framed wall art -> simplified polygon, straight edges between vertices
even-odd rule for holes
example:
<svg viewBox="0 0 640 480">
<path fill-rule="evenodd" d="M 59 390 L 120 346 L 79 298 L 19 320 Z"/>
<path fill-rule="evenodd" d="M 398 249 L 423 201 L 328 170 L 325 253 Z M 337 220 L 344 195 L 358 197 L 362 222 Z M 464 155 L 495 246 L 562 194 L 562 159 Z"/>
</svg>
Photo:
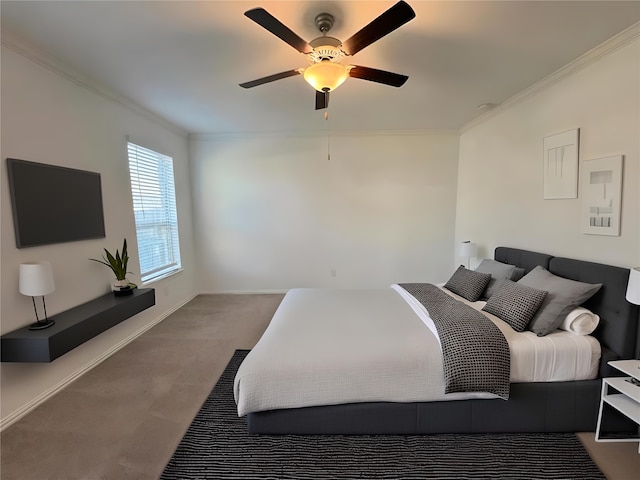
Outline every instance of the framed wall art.
<svg viewBox="0 0 640 480">
<path fill-rule="evenodd" d="M 544 199 L 566 199 L 577 198 L 578 194 L 578 185 L 579 129 L 575 129 L 545 137 L 543 141 L 543 159 Z"/>
<path fill-rule="evenodd" d="M 620 236 L 620 217 L 621 209 L 623 156 L 619 155 L 584 161 L 581 167 L 581 215 L 582 233 L 590 234 L 616 236 Z"/>
</svg>

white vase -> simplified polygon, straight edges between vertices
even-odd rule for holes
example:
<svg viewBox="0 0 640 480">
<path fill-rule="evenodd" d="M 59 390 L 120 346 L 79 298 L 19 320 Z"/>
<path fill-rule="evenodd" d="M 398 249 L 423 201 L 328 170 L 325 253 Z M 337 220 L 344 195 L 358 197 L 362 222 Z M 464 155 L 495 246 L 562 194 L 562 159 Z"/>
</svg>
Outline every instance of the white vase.
<svg viewBox="0 0 640 480">
<path fill-rule="evenodd" d="M 126 278 L 122 280 L 115 280 L 112 284 L 112 290 L 114 295 L 119 297 L 133 294 L 134 289 Z"/>
<path fill-rule="evenodd" d="M 126 278 L 122 280 L 114 280 L 112 284 L 112 289 L 113 291 L 117 291 L 128 288 L 129 286 L 129 282 Z"/>
</svg>

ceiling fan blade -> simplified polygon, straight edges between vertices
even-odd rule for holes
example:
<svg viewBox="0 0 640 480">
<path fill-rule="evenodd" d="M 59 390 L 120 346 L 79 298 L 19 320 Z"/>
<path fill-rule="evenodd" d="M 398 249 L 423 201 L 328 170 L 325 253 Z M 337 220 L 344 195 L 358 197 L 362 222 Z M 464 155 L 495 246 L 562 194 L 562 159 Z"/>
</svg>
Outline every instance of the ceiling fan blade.
<svg viewBox="0 0 640 480">
<path fill-rule="evenodd" d="M 349 76 L 352 77 L 379 83 L 396 87 L 402 86 L 407 81 L 408 76 L 386 71 L 355 65 L 349 70 Z"/>
<path fill-rule="evenodd" d="M 251 81 L 239 84 L 239 86 L 247 89 L 261 85 L 267 83 L 282 79 L 301 74 L 302 68 L 293 70 L 282 72 L 265 77 Z"/>
<path fill-rule="evenodd" d="M 415 17 L 415 12 L 405 1 L 400 1 L 390 8 L 344 42 L 342 49 L 347 55 L 353 55 L 406 23 Z"/>
<path fill-rule="evenodd" d="M 305 54 L 313 52 L 313 48 L 305 41 L 263 8 L 255 8 L 245 12 L 244 15 L 252 20 L 279 38 L 287 43 L 300 52 Z"/>
<path fill-rule="evenodd" d="M 325 92 L 317 91 L 316 89 L 315 104 L 315 109 L 318 110 L 328 108 L 329 100 L 329 91 Z"/>
</svg>

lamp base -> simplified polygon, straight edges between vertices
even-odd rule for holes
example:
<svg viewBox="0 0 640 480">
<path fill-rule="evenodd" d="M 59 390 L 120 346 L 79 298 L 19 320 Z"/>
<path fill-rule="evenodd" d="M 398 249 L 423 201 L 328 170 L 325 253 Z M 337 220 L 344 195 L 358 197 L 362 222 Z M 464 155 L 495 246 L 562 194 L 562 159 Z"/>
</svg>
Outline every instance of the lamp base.
<svg viewBox="0 0 640 480">
<path fill-rule="evenodd" d="M 28 329 L 31 330 L 39 330 L 48 328 L 54 325 L 56 321 L 48 319 L 46 320 L 37 322 L 30 325 Z"/>
</svg>

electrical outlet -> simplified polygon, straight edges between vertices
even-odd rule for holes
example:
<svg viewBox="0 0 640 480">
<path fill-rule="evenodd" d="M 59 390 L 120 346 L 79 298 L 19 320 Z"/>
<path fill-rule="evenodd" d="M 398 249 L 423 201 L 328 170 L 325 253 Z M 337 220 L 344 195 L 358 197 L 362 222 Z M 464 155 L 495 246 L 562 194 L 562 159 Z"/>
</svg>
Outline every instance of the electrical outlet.
<svg viewBox="0 0 640 480">
<path fill-rule="evenodd" d="M 331 275 L 331 277 L 336 277 L 337 274 L 336 269 L 331 269 L 330 273 Z"/>
</svg>

